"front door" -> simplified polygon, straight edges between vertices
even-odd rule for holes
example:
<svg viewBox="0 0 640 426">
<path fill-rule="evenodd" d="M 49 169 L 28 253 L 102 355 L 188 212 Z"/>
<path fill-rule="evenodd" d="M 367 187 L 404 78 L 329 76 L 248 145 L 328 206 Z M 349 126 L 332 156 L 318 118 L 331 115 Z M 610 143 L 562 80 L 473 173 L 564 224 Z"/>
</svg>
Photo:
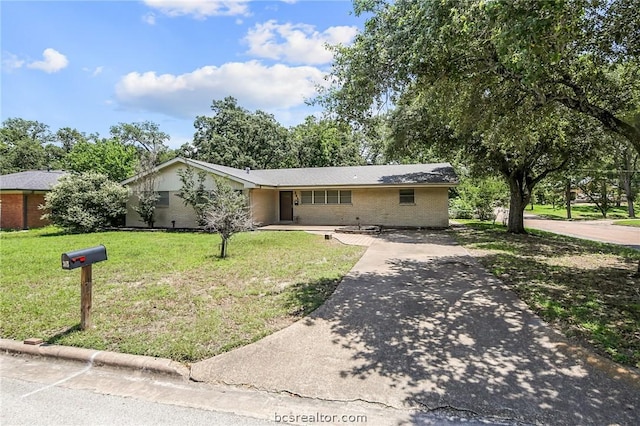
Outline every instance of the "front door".
<svg viewBox="0 0 640 426">
<path fill-rule="evenodd" d="M 280 221 L 293 221 L 293 191 L 280 191 Z"/>
</svg>

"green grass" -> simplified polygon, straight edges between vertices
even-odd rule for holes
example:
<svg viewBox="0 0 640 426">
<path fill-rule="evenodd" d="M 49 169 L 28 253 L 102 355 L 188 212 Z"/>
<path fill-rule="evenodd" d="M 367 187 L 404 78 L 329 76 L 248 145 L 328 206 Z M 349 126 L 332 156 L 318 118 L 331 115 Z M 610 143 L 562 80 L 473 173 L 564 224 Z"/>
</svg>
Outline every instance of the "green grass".
<svg viewBox="0 0 640 426">
<path fill-rule="evenodd" d="M 553 207 L 550 205 L 534 205 L 533 211 L 530 205 L 525 209 L 525 213 L 534 214 L 549 219 L 566 220 L 566 209 L 564 205 Z M 572 205 L 571 211 L 573 220 L 594 220 L 603 219 L 601 212 L 595 205 L 589 204 L 578 204 L 576 205 Z M 612 207 L 608 210 L 607 217 L 609 219 L 624 219 L 628 218 L 628 211 L 626 206 L 622 206 L 620 207 Z"/>
<path fill-rule="evenodd" d="M 362 247 L 344 246 L 335 241 L 302 232 L 255 232 L 239 234 L 231 239 L 228 259 L 217 259 L 220 240 L 216 235 L 202 233 L 134 232 L 107 232 L 78 235 L 62 235 L 54 228 L 23 232 L 0 233 L 0 313 L 1 317 L 0 334 L 3 338 L 22 339 L 37 336 L 51 343 L 170 358 L 180 361 L 200 360 L 256 340 L 286 326 L 315 309 L 329 297 L 342 277 L 364 252 Z M 103 243 L 107 248 L 108 260 L 93 266 L 93 298 L 92 317 L 94 328 L 79 332 L 80 306 L 80 270 L 67 271 L 61 270 L 60 253 Z"/>
<path fill-rule="evenodd" d="M 502 225 L 467 221 L 466 226 L 454 229 L 453 233 L 458 242 L 471 251 L 487 269 L 491 271 L 517 293 L 524 302 L 544 319 L 578 342 L 621 364 L 640 367 L 640 279 L 634 276 L 640 257 L 640 251 L 624 247 L 577 239 L 530 229 L 530 235 L 515 235 L 507 233 Z"/>
<path fill-rule="evenodd" d="M 636 227 L 640 227 L 640 219 L 628 219 L 624 220 L 617 220 L 612 223 L 615 225 L 627 226 Z"/>
</svg>

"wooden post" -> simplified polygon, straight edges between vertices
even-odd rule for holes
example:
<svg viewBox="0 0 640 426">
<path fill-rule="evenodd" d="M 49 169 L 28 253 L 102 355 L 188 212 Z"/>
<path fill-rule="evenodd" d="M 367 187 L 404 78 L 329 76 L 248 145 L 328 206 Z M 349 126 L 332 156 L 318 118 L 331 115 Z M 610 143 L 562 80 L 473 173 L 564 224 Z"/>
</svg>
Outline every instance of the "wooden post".
<svg viewBox="0 0 640 426">
<path fill-rule="evenodd" d="M 92 292 L 92 265 L 90 265 L 81 267 L 81 316 L 80 329 L 85 330 L 92 327 L 91 318 Z"/>
</svg>

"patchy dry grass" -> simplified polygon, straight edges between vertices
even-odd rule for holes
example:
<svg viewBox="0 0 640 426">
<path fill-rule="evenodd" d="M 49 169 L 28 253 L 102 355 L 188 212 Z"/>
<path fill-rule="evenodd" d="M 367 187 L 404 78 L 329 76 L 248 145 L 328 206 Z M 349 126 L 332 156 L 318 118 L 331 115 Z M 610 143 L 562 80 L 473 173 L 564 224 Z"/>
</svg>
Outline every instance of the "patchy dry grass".
<svg viewBox="0 0 640 426">
<path fill-rule="evenodd" d="M 217 259 L 219 237 L 210 234 L 190 233 L 108 232 L 82 235 L 61 235 L 53 227 L 43 230 L 0 234 L 0 290 L 2 294 L 0 302 L 0 335 L 4 338 L 20 339 L 38 337 L 52 343 L 137 354 L 166 357 L 181 361 L 199 360 L 256 340 L 288 325 L 311 312 L 330 296 L 341 278 L 353 265 L 365 250 L 360 247 L 344 246 L 335 241 L 301 232 L 256 232 L 239 234 L 231 240 L 228 259 Z M 93 329 L 79 332 L 80 270 L 62 271 L 60 265 L 60 253 L 103 243 L 107 248 L 109 259 L 93 266 Z"/>
<path fill-rule="evenodd" d="M 515 235 L 507 233 L 502 226 L 478 223 L 468 223 L 465 227 L 457 228 L 454 232 L 457 241 L 471 251 L 485 267 L 513 289 L 530 308 L 569 337 L 622 364 L 640 367 L 640 279 L 634 276 L 640 257 L 640 251 L 618 246 L 593 242 L 531 230 L 529 235 Z"/>
</svg>

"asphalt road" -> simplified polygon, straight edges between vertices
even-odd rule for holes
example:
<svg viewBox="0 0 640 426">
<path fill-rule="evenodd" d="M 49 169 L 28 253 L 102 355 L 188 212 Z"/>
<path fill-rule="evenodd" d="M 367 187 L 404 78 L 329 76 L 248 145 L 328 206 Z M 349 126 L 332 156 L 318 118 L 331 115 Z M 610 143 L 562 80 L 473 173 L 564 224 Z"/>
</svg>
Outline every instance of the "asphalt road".
<svg viewBox="0 0 640 426">
<path fill-rule="evenodd" d="M 150 375 L 128 370 L 120 370 L 87 366 L 83 363 L 62 361 L 51 358 L 34 358 L 26 356 L 13 356 L 1 354 L 0 359 L 0 425 L 9 425 L 205 425 L 258 426 L 275 424 L 266 415 L 261 418 L 239 413 L 243 408 L 241 402 L 243 395 L 230 389 L 230 399 L 221 398 L 217 389 L 166 377 Z"/>
<path fill-rule="evenodd" d="M 610 220 L 584 221 L 573 221 L 551 220 L 541 218 L 534 215 L 525 214 L 525 227 L 533 228 L 579 238 L 609 243 L 624 245 L 638 249 L 640 249 L 640 228 L 616 225 Z"/>
<path fill-rule="evenodd" d="M 364 424 L 368 426 L 417 424 L 426 425 L 475 425 L 488 423 L 470 421 L 446 412 L 425 413 L 392 409 L 359 401 L 348 402 L 301 398 L 292 394 L 268 392 L 260 390 L 202 383 L 126 369 L 116 369 L 57 359 L 0 354 L 0 425 L 210 425 L 333 424 Z M 308 421 L 309 416 L 323 415 L 325 420 Z M 336 421 L 326 421 L 327 416 L 332 416 Z"/>
<path fill-rule="evenodd" d="M 165 404 L 130 398 L 95 393 L 88 390 L 69 389 L 61 387 L 43 388 L 43 384 L 16 379 L 3 378 L 1 384 L 1 397 L 0 424 L 5 425 L 135 425 L 200 425 L 213 424 L 235 426 L 254 426 L 271 425 L 271 422 L 225 413 Z"/>
</svg>

